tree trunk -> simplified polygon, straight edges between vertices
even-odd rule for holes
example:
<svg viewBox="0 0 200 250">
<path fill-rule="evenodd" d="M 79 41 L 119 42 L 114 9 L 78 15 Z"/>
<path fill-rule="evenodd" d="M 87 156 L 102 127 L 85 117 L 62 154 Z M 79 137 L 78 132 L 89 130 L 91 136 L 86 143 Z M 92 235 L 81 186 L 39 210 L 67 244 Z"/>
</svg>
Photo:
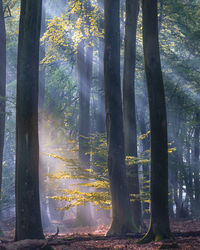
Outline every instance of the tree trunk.
<svg viewBox="0 0 200 250">
<path fill-rule="evenodd" d="M 145 70 L 148 90 L 148 94 L 150 114 L 151 142 L 151 192 L 150 190 L 151 198 L 151 220 L 149 230 L 148 232 L 141 241 L 142 242 L 154 240 L 158 241 L 170 237 L 169 219 L 168 210 L 168 150 L 167 125 L 165 99 L 164 88 L 161 68 L 159 48 L 158 35 L 157 5 L 157 0 L 153 0 L 149 1 L 143 0 L 143 42 L 144 54 Z"/>
<path fill-rule="evenodd" d="M 106 132 L 105 113 L 105 103 L 104 98 L 105 100 L 104 89 L 104 71 L 103 67 L 104 55 L 104 40 L 103 38 L 99 38 L 98 57 L 99 55 L 98 66 L 98 82 L 97 89 L 98 87 L 97 98 L 97 102 L 96 123 L 96 131 L 99 139 L 103 136 L 104 136 Z M 101 209 L 100 211 L 94 209 L 94 215 L 97 222 L 98 218 L 101 222 L 103 217 L 103 223 L 108 224 L 109 222 L 110 214 L 110 210 Z M 95 164 L 94 164 L 93 168 L 97 173 L 101 174 L 101 172 L 98 165 L 95 165 L 102 162 L 102 157 L 99 157 L 98 152 L 97 155 L 94 155 L 94 160 Z M 103 29 L 104 23 L 102 19 L 100 21 L 100 29 Z M 96 149 L 98 148 L 101 142 L 99 140 L 96 145 Z M 99 7 L 102 7 L 100 0 L 99 2 Z M 103 191 L 105 190 L 100 190 Z"/>
<path fill-rule="evenodd" d="M 188 167 L 189 165 L 188 172 L 184 175 L 185 179 L 187 195 L 189 196 L 190 204 L 191 215 L 192 213 L 193 215 L 193 210 L 195 206 L 194 203 L 194 196 L 193 179 L 192 175 L 191 160 L 191 152 L 190 154 L 191 149 L 191 145 L 189 139 L 186 144 L 187 148 L 187 154 L 186 158 Z"/>
<path fill-rule="evenodd" d="M 4 17 L 2 0 L 0 0 L 0 204 L 1 206 L 2 188 L 2 180 L 3 160 L 4 140 L 5 132 L 5 117 L 6 97 L 6 33 Z M 0 228 L 0 236 L 3 236 L 3 233 Z"/>
<path fill-rule="evenodd" d="M 84 46 L 82 41 L 78 49 L 77 62 L 79 81 L 79 157 L 80 163 L 82 167 L 87 168 L 89 167 L 89 154 L 84 154 L 89 151 L 89 143 L 90 123 L 90 113 L 89 115 L 90 107 L 90 91 L 91 85 L 90 87 L 90 82 L 87 81 L 86 76 L 86 70 L 84 51 Z"/>
<path fill-rule="evenodd" d="M 181 206 L 182 205 L 180 200 L 178 196 L 179 191 L 178 188 L 178 171 L 175 167 L 172 172 L 172 183 L 174 191 L 173 194 L 174 192 L 174 200 L 176 207 L 176 218 L 180 218 Z"/>
<path fill-rule="evenodd" d="M 99 63 L 98 82 L 98 106 L 96 119 L 96 123 L 97 133 L 105 133 L 106 129 L 105 120 L 105 106 L 104 97 L 105 99 L 104 92 L 104 75 L 103 66 L 104 42 L 102 38 L 100 38 L 99 41 Z"/>
<path fill-rule="evenodd" d="M 200 187 L 199 170 L 199 155 L 200 151 L 199 146 L 200 126 L 200 112 L 198 111 L 197 111 L 195 116 L 196 121 L 196 125 L 194 133 L 194 185 L 195 203 L 195 215 L 199 215 L 200 207 Z"/>
<path fill-rule="evenodd" d="M 5 116 L 6 96 L 6 34 L 4 17 L 2 0 L 0 0 L 0 199 L 1 201 L 2 183 L 2 177 L 3 157 L 4 141 L 5 129 Z"/>
<path fill-rule="evenodd" d="M 123 88 L 123 104 L 124 126 L 125 148 L 125 152 L 126 156 L 132 156 L 137 157 L 137 134 L 136 125 L 135 90 L 135 74 L 136 52 L 136 38 L 137 22 L 139 10 L 139 0 L 126 0 L 126 11 L 125 34 L 125 46 L 124 65 Z M 138 196 L 140 192 L 139 191 L 138 166 L 134 165 L 128 166 L 128 185 L 130 194 L 134 194 Z M 133 215 L 133 219 L 136 226 L 139 230 L 141 227 L 141 203 L 139 199 L 136 199 L 131 205 Z"/>
<path fill-rule="evenodd" d="M 90 94 L 91 90 L 92 72 L 92 68 L 93 50 L 91 47 L 87 47 L 86 51 L 86 55 L 84 55 L 84 42 L 82 41 L 79 46 L 78 51 L 77 59 L 77 63 L 79 79 L 79 155 L 80 167 L 85 168 L 90 168 L 90 153 L 89 155 L 90 147 L 89 143 L 90 141 Z M 91 210 L 89 205 L 77 208 L 77 219 L 79 223 L 83 226 L 90 226 L 92 223 Z"/>
<path fill-rule="evenodd" d="M 39 78 L 39 97 L 38 101 L 39 115 L 39 139 L 40 149 L 42 148 L 44 151 L 43 147 L 45 142 L 45 136 L 44 138 L 45 133 L 44 129 L 45 113 L 44 109 L 45 93 L 45 67 L 44 65 L 40 65 Z M 46 181 L 47 177 L 46 176 L 47 172 L 46 165 L 43 161 L 41 151 L 40 154 L 39 160 L 40 178 L 40 194 L 41 212 L 43 229 L 44 228 L 48 229 L 46 228 L 50 227 L 50 221 L 47 212 L 47 200 L 46 195 L 47 197 L 46 186 Z M 44 35 L 46 27 L 45 20 L 46 13 L 45 12 L 45 0 L 43 0 L 42 5 L 42 14 L 41 27 L 40 38 Z M 40 52 L 39 50 L 40 56 L 40 63 L 45 57 L 45 45 L 40 45 Z"/>
<path fill-rule="evenodd" d="M 129 233 L 134 231 L 133 223 L 128 190 L 126 177 L 124 143 L 123 122 L 121 94 L 120 77 L 120 34 L 119 11 L 119 0 L 104 0 L 104 8 L 105 22 L 104 26 L 105 30 L 105 40 L 104 63 L 104 76 L 105 96 L 106 118 L 106 124 L 108 140 L 108 168 L 110 183 L 112 202 L 112 223 L 108 233 L 110 235 L 119 235 Z"/>
<path fill-rule="evenodd" d="M 21 7 L 19 33 L 18 53 L 17 76 L 17 93 L 16 116 L 16 229 L 15 240 L 32 239 L 40 239 L 44 238 L 42 227 L 40 210 L 39 187 L 39 166 L 39 154 L 38 131 L 38 82 L 39 60 L 39 51 L 40 29 L 41 21 L 42 1 L 28 0 L 21 0 Z"/>
<path fill-rule="evenodd" d="M 142 167 L 144 182 L 143 187 L 142 185 L 144 195 L 146 196 L 146 200 L 148 200 L 149 190 L 149 184 L 148 182 L 150 178 L 149 173 L 149 164 L 143 164 Z M 148 129 L 145 123 L 144 108 L 143 111 L 140 112 L 139 124 L 141 133 L 142 135 L 147 133 L 148 131 Z M 143 218 L 145 219 L 149 219 L 150 214 L 149 204 L 148 202 L 144 202 L 143 205 Z M 142 148 L 143 152 L 150 149 L 150 142 L 149 137 L 147 137 L 142 140 Z M 147 103 L 145 102 L 144 102 L 146 107 L 147 107 Z"/>
</svg>

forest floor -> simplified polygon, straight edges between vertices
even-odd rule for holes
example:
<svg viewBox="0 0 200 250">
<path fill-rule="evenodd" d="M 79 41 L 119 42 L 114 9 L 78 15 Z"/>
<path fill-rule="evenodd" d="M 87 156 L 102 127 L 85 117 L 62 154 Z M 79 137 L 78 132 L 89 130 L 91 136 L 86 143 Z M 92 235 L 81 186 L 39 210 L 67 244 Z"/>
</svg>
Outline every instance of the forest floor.
<svg viewBox="0 0 200 250">
<path fill-rule="evenodd" d="M 96 227 L 90 227 L 75 228 L 69 232 L 64 233 L 63 231 L 57 235 L 55 235 L 48 233 L 46 235 L 46 240 L 40 241 L 27 241 L 15 243 L 12 241 L 13 233 L 7 234 L 0 242 L 0 249 L 8 249 L 12 250 L 19 249 L 49 249 L 44 246 L 50 245 L 52 249 L 59 250 L 75 249 L 76 250 L 86 250 L 99 249 L 103 250 L 110 249 L 142 249 L 140 250 L 147 249 L 149 250 L 154 249 L 177 249 L 200 250 L 200 219 L 196 220 L 175 220 L 171 221 L 171 230 L 175 237 L 171 240 L 160 242 L 153 242 L 146 244 L 140 245 L 136 244 L 137 240 L 142 237 L 142 234 L 133 235 L 125 237 L 104 237 L 108 229 L 108 226 L 103 225 Z"/>
</svg>

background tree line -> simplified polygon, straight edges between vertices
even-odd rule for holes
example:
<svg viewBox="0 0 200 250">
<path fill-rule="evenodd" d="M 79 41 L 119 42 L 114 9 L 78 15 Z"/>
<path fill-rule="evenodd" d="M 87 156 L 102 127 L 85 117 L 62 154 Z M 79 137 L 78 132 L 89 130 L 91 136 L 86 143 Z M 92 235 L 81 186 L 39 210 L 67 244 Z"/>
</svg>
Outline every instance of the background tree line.
<svg viewBox="0 0 200 250">
<path fill-rule="evenodd" d="M 108 234 L 123 234 L 145 230 L 144 219 L 149 217 L 149 201 L 151 196 L 151 222 L 157 226 L 150 229 L 144 240 L 165 238 L 170 236 L 168 213 L 172 217 L 198 216 L 200 204 L 199 155 L 199 69 L 198 65 L 199 51 L 199 33 L 198 29 L 199 17 L 199 0 L 188 1 L 181 0 L 171 1 L 118 1 L 114 0 L 100 1 L 60 1 L 55 4 L 48 0 L 36 3 L 28 1 L 21 1 L 0 1 L 1 59 L 0 110 L 0 153 L 1 213 L 2 220 L 14 217 L 14 190 L 16 190 L 16 239 L 43 238 L 40 216 L 38 172 L 40 168 L 40 198 L 43 226 L 48 228 L 51 220 L 66 215 L 63 211 L 55 212 L 55 208 L 61 207 L 70 208 L 69 200 L 77 201 L 73 205 L 80 205 L 75 213 L 76 220 L 83 225 L 94 223 L 99 214 L 92 211 L 91 205 L 81 206 L 89 201 L 98 206 L 112 207 L 112 223 Z M 70 187 L 71 179 L 81 179 L 81 188 L 75 193 Z M 59 195 L 58 188 L 67 189 L 64 195 Z M 16 108 L 16 145 L 15 142 L 15 104 Z M 16 172 L 16 189 L 13 183 Z M 39 155 L 38 140 L 40 140 L 40 160 Z M 109 212 L 102 212 L 104 216 L 109 216 Z M 111 191 L 105 192 L 107 184 Z M 39 118 L 39 139 L 38 136 L 38 116 Z M 100 152 L 104 144 L 105 150 Z M 67 165 L 63 170 L 63 162 Z M 31 200 L 35 200 L 35 208 Z M 41 37 L 39 48 L 39 33 Z M 47 196 L 55 197 L 50 200 Z M 58 200 L 63 201 L 59 206 Z M 151 189 L 149 194 L 149 180 Z M 20 22 L 18 32 L 19 14 Z"/>
</svg>

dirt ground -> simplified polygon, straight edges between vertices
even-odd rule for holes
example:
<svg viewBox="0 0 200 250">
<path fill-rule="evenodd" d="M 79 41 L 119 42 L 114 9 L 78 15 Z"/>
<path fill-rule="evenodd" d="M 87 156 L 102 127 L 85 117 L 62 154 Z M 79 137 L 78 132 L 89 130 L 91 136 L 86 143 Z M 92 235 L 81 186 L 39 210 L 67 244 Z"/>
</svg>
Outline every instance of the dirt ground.
<svg viewBox="0 0 200 250">
<path fill-rule="evenodd" d="M 83 228 L 74 228 L 71 233 L 64 233 L 56 235 L 50 234 L 46 234 L 46 241 L 43 241 L 40 246 L 31 247 L 27 245 L 28 243 L 15 246 L 11 240 L 1 239 L 0 249 L 8 249 L 12 250 L 19 249 L 48 249 L 44 246 L 50 245 L 53 249 L 58 250 L 65 250 L 70 249 L 75 250 L 110 249 L 149 249 L 147 250 L 156 249 L 177 249 L 200 250 L 200 219 L 198 220 L 175 220 L 171 221 L 171 230 L 174 234 L 174 239 L 162 242 L 152 242 L 147 244 L 139 245 L 135 244 L 137 240 L 143 236 L 139 234 L 131 236 L 123 237 L 104 237 L 108 229 L 108 226 L 102 225 L 97 227 Z M 12 235 L 7 235 L 9 239 Z M 36 243 L 32 242 L 33 246 Z"/>
</svg>

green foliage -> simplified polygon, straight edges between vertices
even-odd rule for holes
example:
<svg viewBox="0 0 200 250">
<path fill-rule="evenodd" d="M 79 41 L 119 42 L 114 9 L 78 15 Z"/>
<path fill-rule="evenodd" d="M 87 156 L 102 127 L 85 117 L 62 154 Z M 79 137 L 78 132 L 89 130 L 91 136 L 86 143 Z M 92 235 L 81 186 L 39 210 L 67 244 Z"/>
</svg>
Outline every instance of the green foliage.
<svg viewBox="0 0 200 250">
<path fill-rule="evenodd" d="M 60 60 L 65 61 L 69 60 L 68 58 L 75 54 L 80 43 L 83 42 L 88 46 L 92 46 L 93 47 L 97 38 L 103 38 L 103 30 L 98 23 L 103 19 L 103 15 L 98 6 L 97 0 L 93 0 L 90 2 L 85 0 L 83 1 L 77 1 L 69 0 L 64 11 L 60 16 L 55 16 L 48 20 L 47 28 L 45 33 L 41 40 L 47 45 L 46 57 L 41 61 L 45 64 L 49 64 L 56 61 Z"/>
<path fill-rule="evenodd" d="M 59 159 L 64 162 L 67 169 L 66 171 L 61 171 L 55 174 L 48 174 L 49 178 L 58 179 L 72 179 L 76 181 L 73 185 L 72 183 L 70 189 L 58 189 L 59 193 L 60 192 L 64 194 L 60 196 L 54 196 L 50 198 L 62 201 L 66 201 L 67 205 L 63 209 L 68 209 L 74 206 L 80 205 L 84 205 L 88 202 L 92 203 L 100 208 L 109 209 L 111 208 L 111 202 L 110 191 L 107 167 L 106 166 L 106 147 L 107 149 L 106 141 L 103 135 L 98 136 L 94 135 L 91 140 L 91 148 L 94 149 L 95 148 L 94 144 L 98 142 L 98 145 L 95 152 L 92 152 L 92 157 L 97 159 L 95 160 L 92 169 L 86 169 L 82 168 L 80 163 L 78 159 L 77 150 L 77 145 L 75 141 L 72 150 L 74 154 L 74 158 L 69 159 L 53 154 L 48 154 L 49 156 L 54 158 Z"/>
<path fill-rule="evenodd" d="M 78 123 L 77 125 L 78 115 L 78 88 L 76 82 L 71 74 L 71 69 L 69 65 L 58 65 L 54 64 L 46 67 L 46 80 L 48 83 L 47 87 L 46 85 L 45 103 L 46 117 L 50 116 L 56 122 L 60 121 L 60 125 L 55 128 L 63 131 L 64 134 L 76 134 L 78 129 Z"/>
<path fill-rule="evenodd" d="M 111 209 L 111 204 L 110 187 L 107 166 L 107 144 L 105 136 L 106 135 L 100 134 L 97 135 L 92 135 L 90 139 L 90 146 L 91 150 L 90 154 L 92 159 L 91 164 L 91 169 L 86 169 L 81 167 L 81 163 L 79 162 L 78 157 L 77 150 L 78 152 L 77 142 L 73 140 L 74 146 L 70 149 L 73 153 L 74 158 L 68 158 L 64 157 L 54 154 L 46 154 L 50 157 L 61 160 L 64 164 L 63 166 L 67 170 L 55 173 L 49 174 L 48 177 L 52 179 L 71 179 L 75 181 L 70 188 L 64 189 L 60 189 L 56 190 L 63 195 L 57 195 L 49 197 L 51 198 L 60 201 L 66 202 L 66 205 L 60 210 L 66 210 L 72 207 L 77 206 L 84 205 L 89 202 L 98 207 L 104 209 Z M 138 199 L 145 203 L 150 203 L 149 186 L 150 181 L 144 178 L 140 178 L 140 182 L 145 188 L 141 191 L 139 195 L 131 194 L 131 203 Z M 137 167 L 140 165 L 149 164 L 150 161 L 149 156 L 150 150 L 147 150 L 138 157 L 126 157 L 127 167 Z M 137 140 L 141 140 L 150 134 L 149 130 L 146 134 L 140 136 Z M 172 152 L 176 149 L 172 148 L 168 152 Z"/>
</svg>

